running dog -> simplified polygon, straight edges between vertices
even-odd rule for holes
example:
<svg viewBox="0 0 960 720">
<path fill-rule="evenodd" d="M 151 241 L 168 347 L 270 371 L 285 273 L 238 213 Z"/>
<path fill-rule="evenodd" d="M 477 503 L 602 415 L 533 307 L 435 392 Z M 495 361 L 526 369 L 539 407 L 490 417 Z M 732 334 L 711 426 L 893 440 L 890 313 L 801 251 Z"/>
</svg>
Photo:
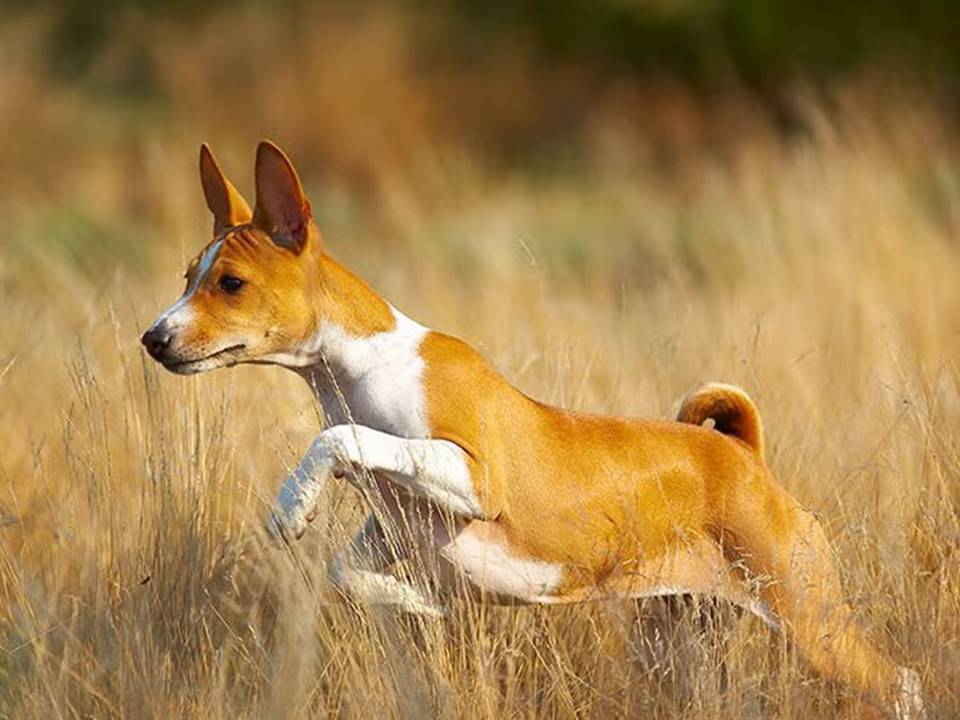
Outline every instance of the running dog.
<svg viewBox="0 0 960 720">
<path fill-rule="evenodd" d="M 327 253 L 296 171 L 281 149 L 264 140 L 256 150 L 256 202 L 253 211 L 221 171 L 206 144 L 200 150 L 200 173 L 205 200 L 214 217 L 213 238 L 187 268 L 185 292 L 142 336 L 147 352 L 172 373 L 191 374 L 244 363 L 277 364 L 294 370 L 307 381 L 321 405 L 328 423 L 281 489 L 267 529 L 289 541 L 299 537 L 315 513 L 320 491 L 330 477 L 371 478 L 380 507 L 331 563 L 331 580 L 346 594 L 362 602 L 391 604 L 413 613 L 442 614 L 433 593 L 398 580 L 389 567 L 415 550 L 434 564 L 448 583 L 465 580 L 490 599 L 544 604 L 693 593 L 721 597 L 750 610 L 787 634 L 818 673 L 863 690 L 901 719 L 925 716 L 917 673 L 895 665 L 860 631 L 844 598 L 825 533 L 816 519 L 776 482 L 764 461 L 762 425 L 755 405 L 741 389 L 725 384 L 707 384 L 686 397 L 675 422 L 629 419 L 579 413 L 545 405 L 519 392 L 466 342 L 429 329 L 408 318 Z M 408 525 L 415 524 L 399 544 L 388 540 L 387 524 Z"/>
</svg>

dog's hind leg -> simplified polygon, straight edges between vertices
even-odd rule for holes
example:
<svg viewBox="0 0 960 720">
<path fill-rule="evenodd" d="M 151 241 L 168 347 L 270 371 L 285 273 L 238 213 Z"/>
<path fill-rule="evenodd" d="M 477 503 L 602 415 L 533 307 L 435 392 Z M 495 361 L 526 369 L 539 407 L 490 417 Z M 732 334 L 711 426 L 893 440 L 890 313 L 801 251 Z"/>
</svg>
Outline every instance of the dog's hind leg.
<svg viewBox="0 0 960 720">
<path fill-rule="evenodd" d="M 925 718 L 918 676 L 912 671 L 897 667 L 873 645 L 857 624 L 852 611 L 843 596 L 839 575 L 834 565 L 826 536 L 813 514 L 805 510 L 785 491 L 771 483 L 762 482 L 732 502 L 724 534 L 724 553 L 738 564 L 746 566 L 753 575 L 768 580 L 760 590 L 760 596 L 778 618 L 785 632 L 808 662 L 822 675 L 865 690 L 901 718 Z M 776 532 L 771 532 L 769 523 L 758 522 L 757 506 L 775 509 L 779 521 Z"/>
<path fill-rule="evenodd" d="M 726 685 L 726 665 L 724 659 L 727 638 L 736 610 L 732 605 L 710 595 L 677 594 L 638 600 L 635 605 L 635 622 L 632 629 L 630 648 L 632 660 L 641 671 L 652 676 L 677 699 L 685 705 L 695 702 L 697 697 L 709 697 L 716 691 L 723 692 Z"/>
</svg>

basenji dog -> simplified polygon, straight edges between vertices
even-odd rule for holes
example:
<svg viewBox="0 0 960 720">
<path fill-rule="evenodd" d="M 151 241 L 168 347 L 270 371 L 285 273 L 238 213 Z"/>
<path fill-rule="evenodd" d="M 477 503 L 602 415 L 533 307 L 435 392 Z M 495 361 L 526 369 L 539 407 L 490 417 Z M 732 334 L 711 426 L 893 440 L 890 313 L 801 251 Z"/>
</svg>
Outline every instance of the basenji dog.
<svg viewBox="0 0 960 720">
<path fill-rule="evenodd" d="M 294 166 L 279 148 L 264 140 L 257 149 L 255 167 L 256 202 L 252 212 L 204 144 L 199 155 L 202 189 L 214 218 L 212 239 L 186 269 L 186 291 L 147 330 L 141 339 L 150 355 L 173 373 L 190 374 L 244 363 L 279 364 L 304 376 L 323 409 L 327 425 L 283 485 L 267 529 L 289 541 L 299 537 L 314 514 L 321 490 L 330 477 L 351 479 L 381 503 L 352 540 L 331 562 L 330 578 L 342 592 L 361 602 L 391 604 L 410 612 L 439 615 L 445 583 L 465 581 L 487 598 L 545 604 L 677 594 L 704 594 L 720 597 L 753 611 L 784 632 L 819 673 L 863 690 L 901 719 L 924 716 L 918 674 L 893 664 L 860 630 L 844 597 L 825 534 L 815 517 L 775 481 L 763 458 L 763 430 L 756 407 L 743 390 L 726 384 L 707 384 L 685 398 L 676 421 L 637 420 L 588 414 L 548 406 L 521 393 L 465 342 L 422 326 L 399 311 L 327 253 Z M 440 587 L 427 590 L 391 575 L 390 567 L 414 551 L 442 567 Z M 408 528 L 400 542 L 389 541 L 389 524 Z"/>
</svg>

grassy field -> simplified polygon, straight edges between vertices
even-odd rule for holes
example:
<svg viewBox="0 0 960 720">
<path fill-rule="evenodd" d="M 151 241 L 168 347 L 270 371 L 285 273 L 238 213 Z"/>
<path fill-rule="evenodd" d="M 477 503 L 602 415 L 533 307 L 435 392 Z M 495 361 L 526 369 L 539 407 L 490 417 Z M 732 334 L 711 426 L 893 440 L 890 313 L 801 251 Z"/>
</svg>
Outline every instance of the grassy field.
<svg viewBox="0 0 960 720">
<path fill-rule="evenodd" d="M 859 698 L 816 679 L 794 651 L 747 616 L 691 641 L 703 662 L 651 673 L 636 663 L 632 607 L 602 603 L 557 609 L 488 607 L 463 598 L 447 621 L 420 621 L 338 603 L 325 577 L 326 560 L 364 513 L 355 491 L 336 486 L 325 499 L 325 513 L 292 553 L 268 546 L 260 528 L 280 481 L 321 427 L 312 398 L 300 379 L 277 368 L 241 368 L 187 379 L 166 374 L 143 355 L 137 338 L 156 313 L 180 294 L 182 268 L 210 235 L 195 166 L 199 141 L 211 141 L 238 187 L 252 195 L 252 148 L 265 133 L 287 147 L 300 166 L 330 250 L 419 322 L 468 339 L 526 392 L 560 406 L 641 416 L 670 417 L 681 395 L 703 380 L 736 381 L 753 395 L 767 426 L 768 462 L 785 485 L 820 516 L 832 540 L 849 599 L 876 643 L 921 673 L 933 718 L 960 716 L 960 159 L 954 130 L 933 94 L 893 87 L 837 91 L 827 105 L 798 95 L 804 131 L 785 138 L 742 101 L 731 102 L 712 124 L 669 93 L 648 113 L 649 98 L 625 98 L 592 114 L 576 138 L 579 160 L 533 170 L 491 161 L 450 130 L 442 99 L 456 96 L 448 78 L 419 74 L 393 18 L 326 18 L 310 48 L 271 47 L 269 32 L 252 33 L 244 66 L 213 23 L 196 28 L 190 44 L 165 29 L 125 20 L 149 50 L 167 102 L 127 104 L 99 95 L 94 87 L 54 81 L 38 66 L 36 19 L 3 28 L 9 60 L 0 67 L 0 307 L 0 717 L 619 717 L 858 717 Z M 118 41 L 90 77 L 108 80 L 129 61 L 130 46 Z M 476 77 L 477 106 L 497 94 Z M 317 83 L 306 93 L 294 79 L 303 68 Z M 519 110 L 502 122 L 535 128 Z M 722 142 L 702 128 L 726 127 Z M 231 18 L 240 31 L 259 19 Z"/>
</svg>

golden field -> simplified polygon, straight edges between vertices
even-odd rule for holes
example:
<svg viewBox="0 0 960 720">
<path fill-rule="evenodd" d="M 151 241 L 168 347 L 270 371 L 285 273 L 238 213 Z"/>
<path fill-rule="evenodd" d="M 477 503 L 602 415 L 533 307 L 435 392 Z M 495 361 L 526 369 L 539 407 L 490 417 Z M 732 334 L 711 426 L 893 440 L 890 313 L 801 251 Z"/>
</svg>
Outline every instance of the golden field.
<svg viewBox="0 0 960 720">
<path fill-rule="evenodd" d="M 777 717 L 860 717 L 861 698 L 817 679 L 788 645 L 751 617 L 732 619 L 711 633 L 687 633 L 701 662 L 653 671 L 633 661 L 632 607 L 599 603 L 561 608 L 496 608 L 462 597 L 445 621 L 411 619 L 338 601 L 324 575 L 329 554 L 358 525 L 363 502 L 346 484 L 327 494 L 324 514 L 292 552 L 271 547 L 260 530 L 278 485 L 320 428 L 319 414 L 303 381 L 280 369 L 246 367 L 189 378 L 170 376 L 144 356 L 137 338 L 154 316 L 179 295 L 185 263 L 209 238 L 210 224 L 195 171 L 198 145 L 209 140 L 234 183 L 250 198 L 254 144 L 265 135 L 284 145 L 300 169 L 330 251 L 416 320 L 476 344 L 523 391 L 556 405 L 605 412 L 667 418 L 687 391 L 705 379 L 740 383 L 756 400 L 767 428 L 767 460 L 784 485 L 819 515 L 832 539 L 848 597 L 871 636 L 898 661 L 921 672 L 932 718 L 960 716 L 960 149 L 948 109 L 935 92 L 865 77 L 823 96 L 798 89 L 794 104 L 804 130 L 785 135 L 741 96 L 707 114 L 678 89 L 610 90 L 569 137 L 578 159 L 531 168 L 493 151 L 475 116 L 488 107 L 501 132 L 523 138 L 539 133 L 539 71 L 518 52 L 455 71 L 418 66 L 405 22 L 386 11 L 304 14 L 295 41 L 254 11 L 199 22 L 189 33 L 131 15 L 117 19 L 133 42 L 114 39 L 82 81 L 57 80 L 40 63 L 43 17 L 23 18 L 0 29 L 0 131 L 0 709 L 1 717 Z M 129 104 L 98 92 L 146 54 L 159 99 Z"/>
</svg>

